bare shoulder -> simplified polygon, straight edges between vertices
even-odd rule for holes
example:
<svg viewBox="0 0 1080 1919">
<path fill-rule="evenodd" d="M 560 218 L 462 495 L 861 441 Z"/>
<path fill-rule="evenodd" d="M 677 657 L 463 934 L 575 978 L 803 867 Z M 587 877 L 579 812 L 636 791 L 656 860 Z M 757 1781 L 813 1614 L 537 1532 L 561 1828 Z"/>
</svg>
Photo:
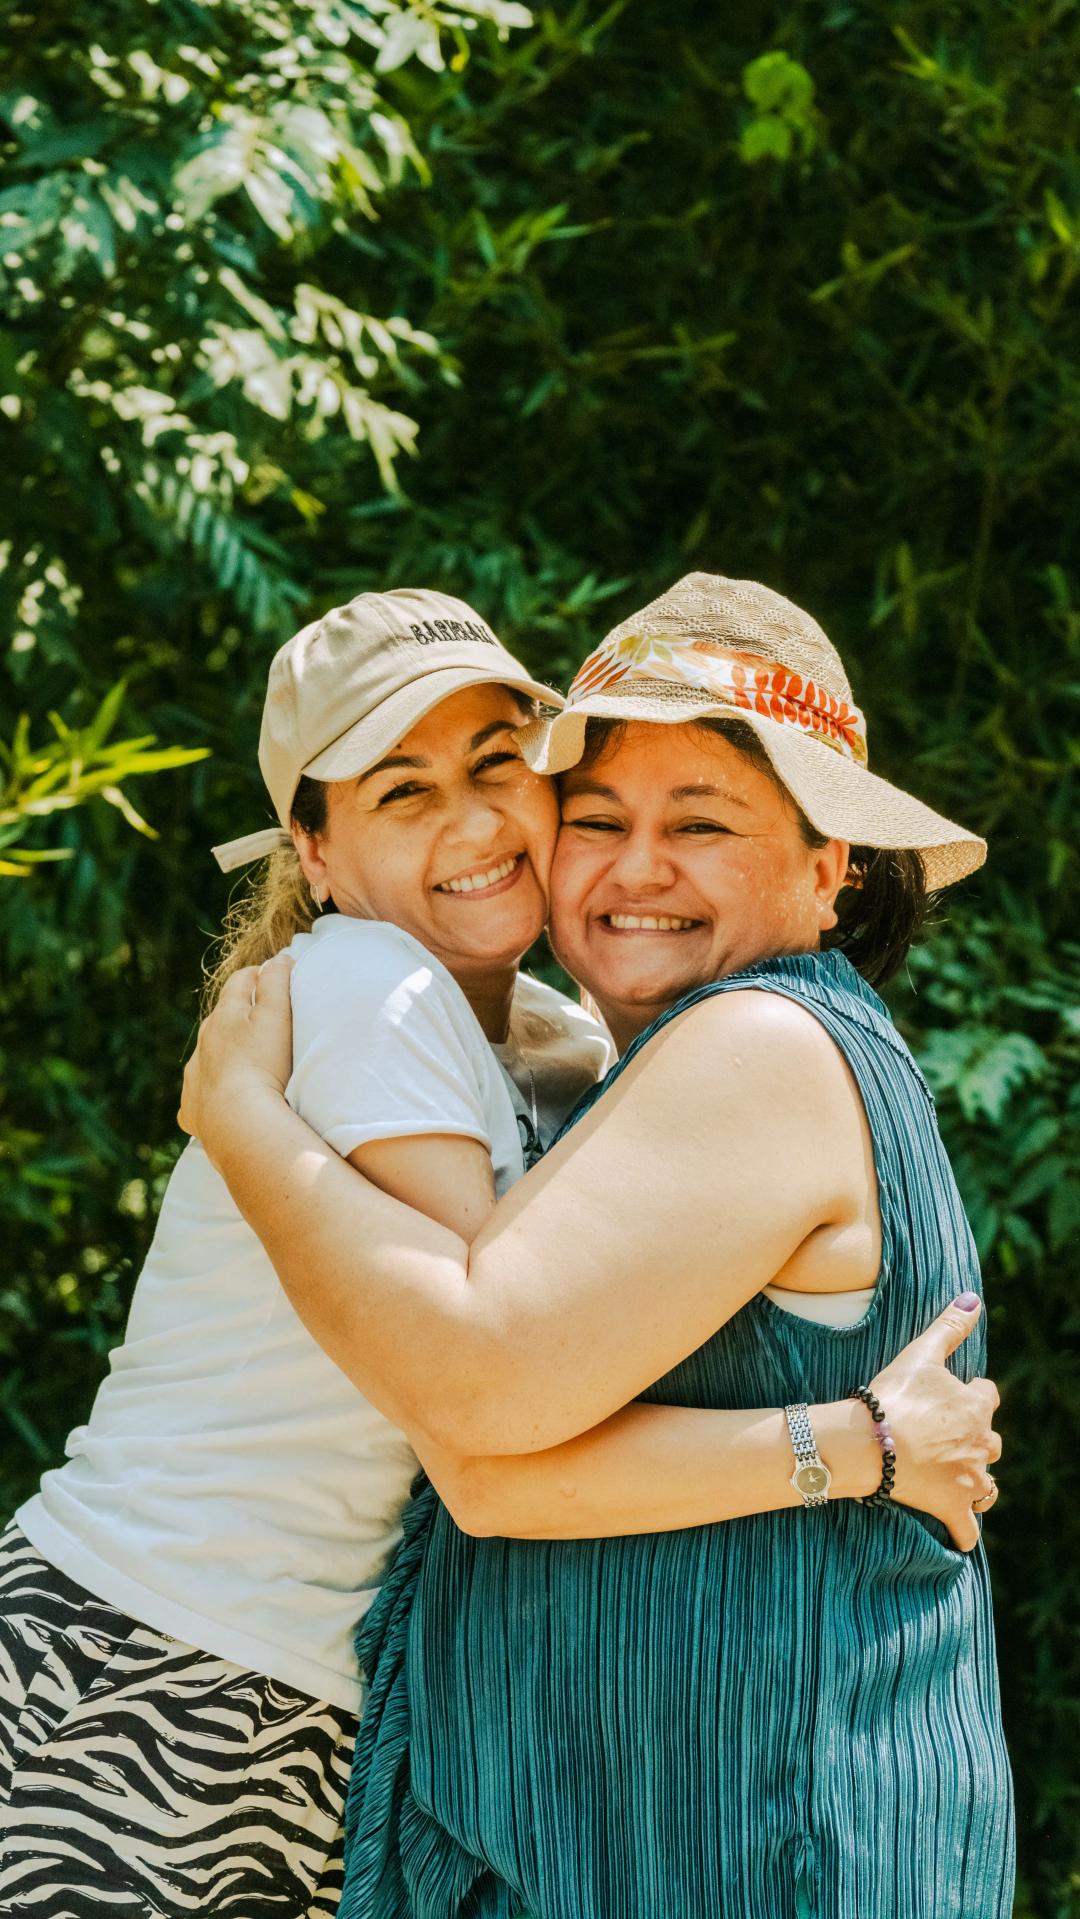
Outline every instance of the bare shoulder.
<svg viewBox="0 0 1080 1919">
<path fill-rule="evenodd" d="M 833 1083 L 839 1091 L 851 1083 L 842 1054 L 824 1026 L 806 1006 L 788 996 L 753 987 L 712 995 L 676 1018 L 643 1054 L 657 1075 L 679 1074 L 685 1083 L 687 1074 L 703 1087 L 715 1079 L 718 1069 L 736 1069 L 745 1080 L 756 1085 L 780 1079 L 792 1092 L 805 1082 L 817 1084 L 823 1090 Z"/>
<path fill-rule="evenodd" d="M 559 1143 L 529 1178 L 536 1182 L 545 1167 L 553 1173 L 571 1147 L 577 1159 L 591 1137 L 609 1133 L 622 1145 L 644 1143 L 653 1156 L 670 1154 L 676 1163 L 695 1138 L 709 1155 L 720 1149 L 737 1157 L 791 1154 L 838 1163 L 837 1142 L 848 1136 L 856 1159 L 861 1159 L 862 1104 L 846 1060 L 822 1024 L 804 1006 L 788 997 L 755 988 L 735 988 L 703 1000 L 676 1017 L 644 1046 L 575 1129 L 571 1139 Z"/>
<path fill-rule="evenodd" d="M 820 1021 L 805 1006 L 783 995 L 749 987 L 711 996 L 677 1018 L 633 1064 L 641 1069 L 637 1104 L 656 1151 L 669 1141 L 674 1165 L 685 1161 L 688 1178 L 695 1178 L 694 1140 L 711 1166 L 718 1151 L 732 1167 L 784 1166 L 787 1184 L 812 1196 L 824 1219 L 844 1216 L 865 1185 L 866 1121 L 858 1089 L 843 1054 Z"/>
<path fill-rule="evenodd" d="M 772 1271 L 778 1270 L 799 1241 L 818 1226 L 850 1217 L 865 1183 L 864 1111 L 842 1055 L 819 1022 L 798 1003 L 757 989 L 731 989 L 685 1011 L 646 1044 L 569 1136 L 559 1143 L 522 1185 L 569 1180 L 584 1205 L 600 1186 L 628 1219 L 636 1219 L 638 1206 L 663 1191 L 668 1227 L 683 1206 L 695 1233 L 730 1229 L 735 1194 L 744 1217 L 746 1194 L 782 1168 L 783 1208 L 776 1199 L 770 1232 L 784 1217 L 799 1233 Z"/>
</svg>

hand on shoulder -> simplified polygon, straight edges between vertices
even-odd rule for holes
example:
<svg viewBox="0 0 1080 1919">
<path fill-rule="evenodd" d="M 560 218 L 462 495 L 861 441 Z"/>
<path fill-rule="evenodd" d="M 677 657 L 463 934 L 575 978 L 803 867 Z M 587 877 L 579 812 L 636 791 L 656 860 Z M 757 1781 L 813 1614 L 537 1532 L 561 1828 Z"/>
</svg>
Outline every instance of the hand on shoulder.
<svg viewBox="0 0 1080 1919">
<path fill-rule="evenodd" d="M 292 1028 L 290 986 L 293 961 L 282 953 L 263 966 L 242 968 L 227 981 L 213 1009 L 200 1026 L 195 1049 L 185 1068 L 178 1121 L 182 1129 L 198 1138 L 214 1161 L 219 1128 L 232 1124 L 245 1098 L 255 1095 L 282 1097 L 292 1064 Z"/>
</svg>

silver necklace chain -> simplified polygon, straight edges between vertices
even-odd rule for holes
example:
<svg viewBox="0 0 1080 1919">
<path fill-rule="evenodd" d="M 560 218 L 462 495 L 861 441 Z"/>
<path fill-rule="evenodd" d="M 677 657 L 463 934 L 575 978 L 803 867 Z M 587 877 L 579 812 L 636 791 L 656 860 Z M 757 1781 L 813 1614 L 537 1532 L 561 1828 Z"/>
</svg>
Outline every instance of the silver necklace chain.
<svg viewBox="0 0 1080 1919">
<path fill-rule="evenodd" d="M 542 1149 L 535 1075 L 531 1061 L 512 1034 L 508 1034 L 506 1067 L 509 1077 L 523 1102 L 528 1104 L 528 1117 L 526 1123 L 529 1127 L 530 1137 L 524 1141 L 526 1168 L 540 1156 Z M 519 1077 L 510 1067 L 510 1059 L 524 1068 L 528 1086 L 527 1098 Z"/>
</svg>

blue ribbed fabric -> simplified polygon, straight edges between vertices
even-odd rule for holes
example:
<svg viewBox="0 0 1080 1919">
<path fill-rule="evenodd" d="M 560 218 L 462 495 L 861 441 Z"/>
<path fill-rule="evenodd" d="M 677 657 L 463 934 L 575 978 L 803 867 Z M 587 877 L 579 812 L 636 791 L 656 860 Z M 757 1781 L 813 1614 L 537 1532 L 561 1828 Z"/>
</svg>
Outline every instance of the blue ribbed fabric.
<svg viewBox="0 0 1080 1919">
<path fill-rule="evenodd" d="M 405 1541 L 358 1643 L 370 1684 L 348 1810 L 347 1919 L 671 1919 L 1006 1919 L 1013 1907 L 1012 1791 L 1002 1733 L 984 1552 L 960 1555 L 935 1520 L 849 1501 L 674 1533 L 602 1541 L 518 1542 L 464 1537 L 425 1483 L 408 1511 Z M 713 992 L 753 986 L 805 1003 L 841 1047 L 860 1088 L 875 1144 L 883 1233 L 882 1270 L 872 1309 L 858 1325 L 836 1329 L 789 1314 L 760 1295 L 644 1397 L 654 1401 L 730 1408 L 837 1399 L 868 1379 L 962 1289 L 980 1289 L 976 1255 L 924 1082 L 881 1002 L 840 955 L 807 955 L 774 960 L 691 995 L 634 1043 L 607 1085 L 667 1020 Z M 967 1378 L 985 1367 L 981 1328 L 954 1362 Z"/>
</svg>

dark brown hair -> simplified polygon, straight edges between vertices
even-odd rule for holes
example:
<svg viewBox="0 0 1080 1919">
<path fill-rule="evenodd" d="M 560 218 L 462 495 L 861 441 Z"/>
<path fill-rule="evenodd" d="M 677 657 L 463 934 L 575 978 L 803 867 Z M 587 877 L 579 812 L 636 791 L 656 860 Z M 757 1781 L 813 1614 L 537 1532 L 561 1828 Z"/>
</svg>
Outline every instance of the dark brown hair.
<svg viewBox="0 0 1080 1919">
<path fill-rule="evenodd" d="M 923 860 L 916 850 L 852 846 L 846 881 L 837 900 L 838 925 L 823 936 L 822 950 L 841 950 L 868 982 L 878 988 L 898 970 L 925 921 L 929 904 Z M 803 840 L 810 849 L 824 847 L 830 837 L 816 830 L 778 777 L 756 732 L 742 720 L 710 717 L 691 723 L 726 740 L 772 781 L 797 820 Z M 626 721 L 592 718 L 587 721 L 585 748 L 579 768 L 591 767 L 615 748 L 625 729 Z"/>
</svg>

